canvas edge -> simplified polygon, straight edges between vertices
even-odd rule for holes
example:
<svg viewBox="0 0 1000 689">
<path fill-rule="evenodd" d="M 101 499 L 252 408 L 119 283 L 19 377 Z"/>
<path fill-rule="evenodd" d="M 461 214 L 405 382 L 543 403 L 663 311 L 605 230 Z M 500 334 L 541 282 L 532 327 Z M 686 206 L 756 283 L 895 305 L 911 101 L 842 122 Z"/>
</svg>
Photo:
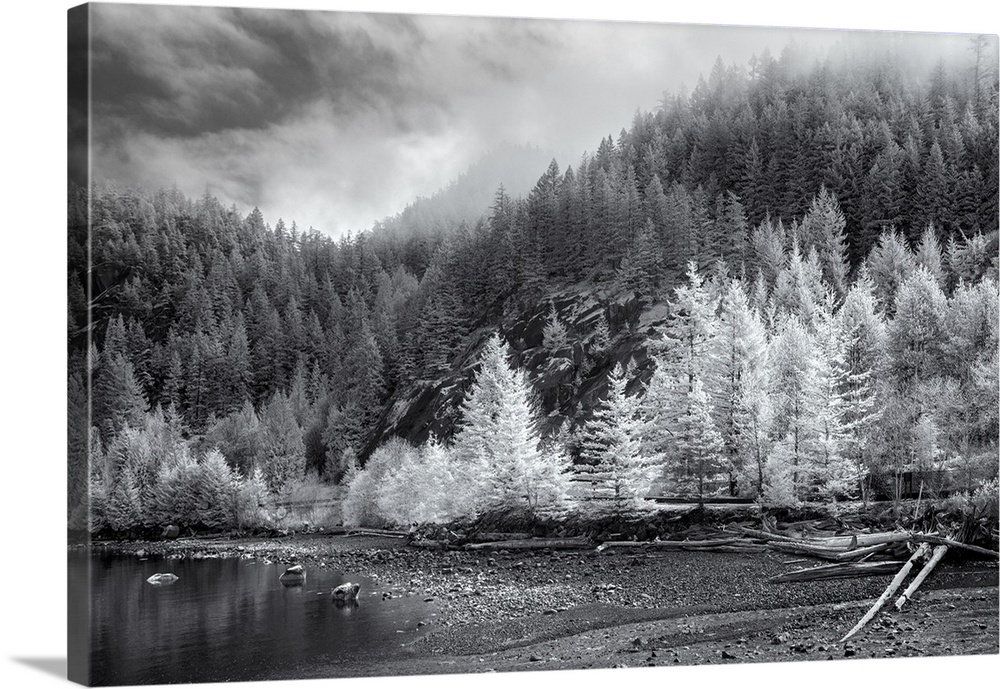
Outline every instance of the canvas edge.
<svg viewBox="0 0 1000 689">
<path fill-rule="evenodd" d="M 67 9 L 67 197 L 67 242 L 71 219 L 69 202 L 80 188 L 88 189 L 90 181 L 90 4 L 84 4 Z M 85 360 L 67 360 L 67 547 L 85 545 L 90 541 L 87 529 L 71 529 L 72 512 L 88 509 L 89 503 L 89 439 L 91 383 Z M 91 685 L 91 574 L 88 568 L 82 578 L 78 572 L 67 572 L 67 680 L 87 686 Z M 90 294 L 89 265 L 87 275 L 82 277 L 89 305 Z M 72 276 L 72 257 L 67 256 L 67 287 Z M 80 335 L 79 330 L 73 331 L 67 321 L 67 341 Z M 86 211 L 88 255 L 89 264 L 89 203 Z M 89 321 L 83 331 L 89 345 Z"/>
</svg>

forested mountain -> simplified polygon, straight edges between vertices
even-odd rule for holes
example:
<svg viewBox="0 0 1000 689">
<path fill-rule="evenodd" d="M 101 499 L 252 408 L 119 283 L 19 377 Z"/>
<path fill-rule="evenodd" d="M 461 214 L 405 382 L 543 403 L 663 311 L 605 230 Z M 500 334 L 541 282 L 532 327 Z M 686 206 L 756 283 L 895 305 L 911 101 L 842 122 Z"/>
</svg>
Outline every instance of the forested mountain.
<svg viewBox="0 0 1000 689">
<path fill-rule="evenodd" d="M 194 453 L 219 449 L 212 462 L 273 491 L 305 471 L 338 481 L 394 434 L 414 442 L 449 441 L 457 431 L 481 350 L 496 331 L 510 348 L 510 363 L 525 370 L 542 438 L 591 468 L 638 453 L 666 468 L 683 466 L 676 486 L 701 493 L 722 482 L 730 490 L 782 499 L 851 493 L 859 479 L 947 461 L 975 464 L 977 475 L 996 474 L 998 140 L 996 72 L 976 63 L 940 64 L 928 74 L 910 75 L 887 56 L 851 60 L 841 55 L 801 70 L 791 47 L 777 60 L 765 53 L 745 67 L 716 64 L 689 96 L 670 96 L 568 168 L 551 161 L 524 198 L 501 186 L 477 215 L 460 183 L 361 234 L 336 239 L 221 205 L 215 198 L 187 199 L 175 190 L 149 192 L 108 184 L 71 191 L 69 202 L 69 320 L 71 428 L 88 422 L 73 417 L 74 400 L 86 399 L 82 366 L 93 371 L 92 450 L 102 473 L 88 477 L 94 493 L 149 505 L 166 460 L 148 448 L 171 437 Z M 71 435 L 71 511 L 88 483 L 85 449 Z M 636 434 L 617 455 L 598 427 L 614 417 Z"/>
</svg>

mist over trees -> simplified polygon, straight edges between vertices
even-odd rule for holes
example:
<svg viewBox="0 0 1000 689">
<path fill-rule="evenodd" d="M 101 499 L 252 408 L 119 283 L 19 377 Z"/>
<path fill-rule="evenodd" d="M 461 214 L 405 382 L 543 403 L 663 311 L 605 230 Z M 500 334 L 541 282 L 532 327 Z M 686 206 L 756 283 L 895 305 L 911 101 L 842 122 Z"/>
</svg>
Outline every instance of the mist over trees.
<svg viewBox="0 0 1000 689">
<path fill-rule="evenodd" d="M 803 69 L 791 45 L 777 60 L 765 52 L 743 67 L 718 62 L 688 96 L 666 95 L 656 112 L 636 113 L 631 125 L 565 169 L 552 160 L 524 198 L 500 186 L 475 220 L 453 200 L 429 200 L 366 232 L 334 238 L 224 206 L 211 196 L 188 200 L 175 189 L 152 192 L 109 184 L 71 191 L 69 200 L 70 510 L 77 521 L 89 489 L 92 528 L 179 522 L 214 527 L 259 523 L 275 496 L 305 476 L 352 485 L 347 510 L 355 521 L 397 523 L 451 518 L 505 505 L 533 511 L 561 505 L 580 491 L 568 482 L 571 459 L 587 486 L 623 508 L 637 505 L 650 486 L 701 497 L 715 493 L 747 495 L 774 504 L 900 493 L 904 471 L 953 469 L 968 484 L 997 474 L 998 167 L 997 77 L 962 61 L 914 78 L 885 55 L 855 62 L 839 56 Z M 414 398 L 435 387 L 453 389 L 462 403 L 436 409 L 435 429 L 408 427 L 408 439 L 434 437 L 417 447 L 382 433 Z M 599 317 L 582 330 L 551 298 L 558 291 L 603 295 Z M 520 355 L 527 345 L 506 331 L 522 325 L 539 312 L 545 358 L 526 378 Z M 663 316 L 651 332 L 637 327 L 643 313 Z M 640 350 L 650 361 L 640 371 L 626 365 Z"/>
</svg>

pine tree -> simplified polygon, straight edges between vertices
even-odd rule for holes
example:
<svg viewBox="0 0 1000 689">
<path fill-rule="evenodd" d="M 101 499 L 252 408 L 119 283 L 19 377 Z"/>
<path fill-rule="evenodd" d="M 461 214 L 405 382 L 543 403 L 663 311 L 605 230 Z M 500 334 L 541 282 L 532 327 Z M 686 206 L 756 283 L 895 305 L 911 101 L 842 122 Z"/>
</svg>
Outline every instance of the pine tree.
<svg viewBox="0 0 1000 689">
<path fill-rule="evenodd" d="M 533 409 L 530 402 L 530 386 L 523 374 L 511 368 L 507 361 L 508 353 L 499 336 L 495 333 L 485 344 L 479 360 L 479 367 L 471 388 L 462 405 L 462 421 L 455 438 L 454 453 L 466 470 L 478 475 L 479 507 L 487 510 L 524 509 L 532 514 L 559 506 L 565 499 L 568 488 L 568 459 L 560 453 L 542 450 Z"/>
<path fill-rule="evenodd" d="M 917 265 L 923 267 L 933 276 L 940 286 L 944 287 L 944 277 L 942 251 L 933 225 L 928 225 L 921 236 L 920 242 L 917 248 L 915 259 Z"/>
<path fill-rule="evenodd" d="M 654 300 L 663 275 L 663 264 L 656 236 L 656 232 L 651 220 L 647 220 L 625 252 L 617 272 L 617 280 L 623 289 L 638 294 L 644 303 L 649 303 Z"/>
<path fill-rule="evenodd" d="M 688 267 L 688 284 L 677 288 L 666 325 L 662 332 L 662 342 L 659 346 L 663 354 L 664 361 L 668 361 L 671 368 L 686 377 L 689 391 L 695 378 L 703 378 L 711 340 L 715 332 L 715 303 L 693 261 Z"/>
<path fill-rule="evenodd" d="M 773 289 L 777 282 L 777 278 L 785 263 L 785 247 L 787 239 L 785 229 L 780 222 L 776 225 L 767 218 L 762 222 L 750 236 L 751 254 L 751 265 L 756 268 L 759 274 L 763 275 L 767 286 Z"/>
<path fill-rule="evenodd" d="M 931 377 L 941 369 L 943 364 L 942 344 L 946 339 L 945 322 L 947 310 L 946 298 L 932 274 L 921 266 L 911 273 L 900 286 L 896 300 L 895 316 L 888 330 L 888 347 L 891 375 L 900 389 L 905 389 L 917 382 Z"/>
<path fill-rule="evenodd" d="M 226 347 L 225 365 L 226 375 L 226 386 L 223 405 L 226 411 L 232 411 L 239 408 L 245 400 L 249 398 L 252 389 L 253 375 L 251 368 L 251 353 L 246 328 L 241 314 L 238 314 L 231 329 Z"/>
<path fill-rule="evenodd" d="M 712 417 L 712 407 L 701 380 L 696 379 L 688 395 L 687 410 L 679 420 L 679 431 L 677 435 L 677 457 L 681 466 L 676 467 L 684 483 L 694 484 L 699 500 L 699 505 L 703 505 L 708 485 L 724 467 L 722 438 L 717 429 Z"/>
<path fill-rule="evenodd" d="M 237 487 L 236 479 L 221 452 L 212 449 L 201 459 L 198 480 L 198 491 L 201 505 L 200 520 L 206 527 L 219 529 L 231 526 L 235 520 L 233 513 L 233 495 Z"/>
<path fill-rule="evenodd" d="M 882 405 L 877 393 L 877 382 L 884 365 L 886 341 L 886 326 L 878 312 L 872 284 L 863 274 L 850 289 L 837 316 L 838 328 L 844 339 L 844 363 L 846 371 L 846 382 L 844 392 L 845 455 L 852 464 L 854 475 L 860 484 L 861 498 L 868 503 L 868 476 L 872 468 L 868 463 L 869 447 L 882 411 Z"/>
<path fill-rule="evenodd" d="M 135 427 L 140 425 L 147 407 L 147 403 L 136 377 L 131 363 L 121 354 L 115 354 L 113 350 L 110 354 L 101 353 L 94 376 L 93 389 L 93 423 L 101 432 L 105 439 L 111 439 L 127 425 Z"/>
<path fill-rule="evenodd" d="M 322 434 L 322 440 L 326 450 L 323 474 L 327 479 L 344 485 L 347 480 L 345 457 L 353 458 L 356 463 L 357 457 L 357 448 L 361 446 L 364 433 L 361 415 L 356 403 L 349 400 L 342 405 L 330 405 Z"/>
<path fill-rule="evenodd" d="M 824 296 L 825 290 L 822 279 L 822 272 L 818 260 L 818 255 L 814 246 L 808 250 L 808 255 L 803 256 L 797 238 L 793 236 L 792 248 L 786 265 L 778 274 L 773 296 L 777 311 L 786 316 L 795 316 L 808 326 L 812 326 L 815 313 Z"/>
<path fill-rule="evenodd" d="M 610 511 L 618 515 L 630 513 L 642 508 L 657 469 L 654 462 L 643 453 L 642 433 L 643 425 L 639 417 L 640 397 L 625 393 L 630 371 L 618 364 L 608 377 L 608 393 L 595 410 L 591 420 L 584 426 L 583 445 L 583 456 L 590 466 L 584 470 L 593 475 L 594 495 L 610 501 Z"/>
<path fill-rule="evenodd" d="M 264 451 L 263 463 L 262 467 L 265 479 L 271 491 L 277 493 L 291 480 L 302 478 L 305 470 L 305 450 L 302 438 L 302 432 L 295 419 L 294 410 L 288 396 L 278 392 L 273 395 L 261 414 L 262 443 Z"/>
<path fill-rule="evenodd" d="M 895 308 L 896 294 L 900 286 L 914 270 L 915 262 L 902 237 L 894 231 L 882 233 L 878 244 L 867 257 L 865 265 L 874 285 L 876 297 L 883 311 L 890 316 L 894 313 Z"/>
<path fill-rule="evenodd" d="M 856 484 L 852 465 L 846 453 L 849 435 L 849 429 L 845 421 L 847 402 L 845 398 L 849 383 L 849 373 L 845 359 L 846 351 L 843 332 L 833 310 L 834 297 L 831 293 L 818 312 L 816 332 L 815 373 L 814 396 L 810 406 L 813 410 L 812 421 L 815 438 L 811 448 L 812 480 L 824 495 L 841 496 L 852 494 Z"/>
<path fill-rule="evenodd" d="M 756 494 L 760 489 L 760 476 L 766 455 L 765 439 L 767 435 L 768 413 L 765 397 L 757 393 L 769 386 L 766 332 L 758 314 L 750 308 L 747 297 L 739 281 L 733 280 L 727 284 L 720 301 L 717 329 L 711 343 L 708 366 L 705 375 L 705 386 L 715 408 L 718 429 L 723 440 L 724 453 L 732 483 L 737 483 L 737 476 L 752 480 L 756 488 L 747 490 Z M 758 478 L 753 480 L 753 470 L 744 464 L 749 458 L 757 465 Z"/>
<path fill-rule="evenodd" d="M 773 363 L 772 394 L 774 401 L 774 437 L 778 440 L 771 462 L 784 462 L 787 466 L 778 473 L 789 473 L 795 496 L 800 496 L 807 481 L 812 453 L 811 445 L 815 440 L 813 420 L 816 389 L 817 385 L 814 343 L 808 331 L 797 317 L 791 316 L 783 324 L 771 343 L 770 358 Z"/>
<path fill-rule="evenodd" d="M 550 306 L 549 313 L 543 328 L 543 346 L 549 352 L 550 356 L 555 356 L 560 355 L 569 344 L 569 339 L 567 330 L 565 326 L 562 322 L 554 303 L 550 301 Z"/>
<path fill-rule="evenodd" d="M 814 198 L 810 209 L 802 221 L 799 232 L 803 249 L 816 248 L 822 272 L 822 278 L 826 285 L 834 290 L 838 296 L 842 296 L 846 291 L 849 266 L 847 259 L 846 221 L 835 197 L 823 187 L 819 195 Z"/>
</svg>

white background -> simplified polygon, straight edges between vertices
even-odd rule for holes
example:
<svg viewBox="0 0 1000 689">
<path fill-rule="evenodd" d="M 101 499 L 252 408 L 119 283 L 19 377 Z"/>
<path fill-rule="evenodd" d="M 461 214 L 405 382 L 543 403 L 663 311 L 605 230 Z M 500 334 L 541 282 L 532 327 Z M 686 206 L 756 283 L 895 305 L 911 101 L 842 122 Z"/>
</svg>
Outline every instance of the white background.
<svg viewBox="0 0 1000 689">
<path fill-rule="evenodd" d="M 0 488 L 0 612 L 3 646 L 0 656 L 0 678 L 4 687 L 45 687 L 62 685 L 66 650 L 65 472 L 65 89 L 65 43 L 67 2 L 22 0 L 6 5 L 0 40 L 3 53 L 0 109 L 3 137 L 0 195 L 0 366 Z M 895 3 L 851 0 L 795 3 L 725 0 L 677 5 L 673 3 L 624 0 L 610 2 L 535 0 L 485 0 L 475 3 L 452 0 L 421 0 L 409 3 L 378 0 L 276 0 L 192 3 L 316 9 L 341 9 L 763 25 L 998 33 L 998 12 L 993 2 L 969 0 Z M 496 689 L 516 682 L 530 689 L 550 684 L 601 686 L 607 683 L 628 683 L 637 687 L 736 684 L 742 687 L 854 687 L 964 683 L 1000 676 L 1000 656 L 985 657 L 754 665 L 715 667 L 646 669 L 400 679 L 314 680 L 308 685 L 388 689 L 400 687 L 458 689 L 472 680 L 485 689 Z M 275 688 L 299 686 L 287 681 L 236 685 Z"/>
</svg>

